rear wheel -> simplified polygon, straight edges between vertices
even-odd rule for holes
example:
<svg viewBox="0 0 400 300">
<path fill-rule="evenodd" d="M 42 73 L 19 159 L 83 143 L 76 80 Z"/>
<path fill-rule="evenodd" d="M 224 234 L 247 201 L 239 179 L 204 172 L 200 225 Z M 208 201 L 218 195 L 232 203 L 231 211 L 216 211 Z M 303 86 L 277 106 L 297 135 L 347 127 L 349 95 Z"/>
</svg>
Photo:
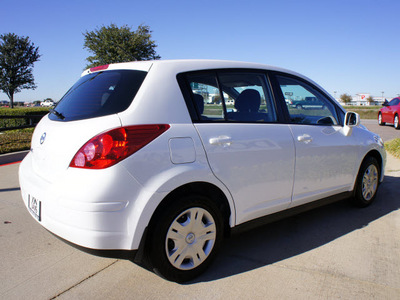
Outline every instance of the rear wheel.
<svg viewBox="0 0 400 300">
<path fill-rule="evenodd" d="M 380 112 L 378 115 L 378 124 L 382 126 L 385 125 L 385 122 L 382 122 L 382 115 Z"/>
<path fill-rule="evenodd" d="M 169 205 L 155 221 L 151 230 L 149 246 L 149 255 L 150 263 L 154 271 L 160 276 L 172 281 L 181 282 L 190 280 L 201 274 L 209 266 L 222 242 L 222 237 L 223 225 L 222 216 L 217 207 L 208 198 L 201 196 L 187 196 L 181 198 Z"/>
<path fill-rule="evenodd" d="M 365 207 L 371 204 L 374 200 L 378 189 L 380 173 L 379 170 L 379 165 L 376 159 L 372 157 L 367 157 L 362 164 L 357 178 L 355 194 L 353 201 L 357 206 L 361 207 Z"/>
<path fill-rule="evenodd" d="M 400 117 L 396 114 L 394 118 L 394 128 L 396 129 L 400 129 L 399 118 Z"/>
</svg>

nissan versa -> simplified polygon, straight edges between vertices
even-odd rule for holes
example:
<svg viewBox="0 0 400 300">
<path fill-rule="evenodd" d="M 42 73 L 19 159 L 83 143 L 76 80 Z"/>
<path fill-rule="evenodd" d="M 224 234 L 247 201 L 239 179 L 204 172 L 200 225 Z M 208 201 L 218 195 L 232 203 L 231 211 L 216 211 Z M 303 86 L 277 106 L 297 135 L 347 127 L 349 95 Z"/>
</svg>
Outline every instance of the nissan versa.
<svg viewBox="0 0 400 300">
<path fill-rule="evenodd" d="M 215 256 L 224 236 L 236 229 L 281 215 L 329 202 L 347 198 L 363 208 L 375 199 L 379 184 L 383 180 L 386 157 L 382 139 L 361 125 L 358 114 L 345 111 L 330 95 L 314 82 L 295 72 L 260 64 L 210 60 L 172 60 L 136 62 L 106 65 L 86 70 L 56 106 L 37 126 L 33 135 L 30 152 L 20 165 L 19 177 L 23 200 L 31 215 L 50 232 L 74 244 L 93 249 L 140 250 L 148 266 L 164 278 L 180 282 L 190 280 L 204 271 Z M 313 106 L 299 109 L 288 103 L 301 103 L 313 98 Z"/>
</svg>

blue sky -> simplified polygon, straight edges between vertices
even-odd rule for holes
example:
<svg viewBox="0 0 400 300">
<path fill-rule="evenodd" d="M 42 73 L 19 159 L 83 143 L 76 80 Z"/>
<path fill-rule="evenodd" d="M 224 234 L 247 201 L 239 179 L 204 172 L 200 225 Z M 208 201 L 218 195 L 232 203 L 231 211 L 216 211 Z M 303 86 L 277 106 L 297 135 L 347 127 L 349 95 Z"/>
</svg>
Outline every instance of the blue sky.
<svg viewBox="0 0 400 300">
<path fill-rule="evenodd" d="M 37 90 L 25 90 L 15 95 L 15 101 L 40 100 L 49 97 L 57 101 L 78 78 L 86 65 L 85 59 L 90 55 L 83 47 L 84 39 L 83 33 L 111 23 L 130 26 L 134 30 L 142 23 L 149 25 L 153 32 L 153 38 L 157 44 L 157 52 L 163 59 L 206 58 L 258 62 L 290 69 L 306 75 L 321 85 L 332 95 L 348 94 L 367 93 L 376 96 L 394 97 L 400 94 L 400 82 L 398 74 L 400 67 L 400 27 L 397 16 L 400 10 L 400 1 L 374 0 L 279 0 L 249 0 L 245 1 L 207 0 L 195 1 L 171 0 L 167 1 L 105 0 L 88 1 L 82 0 L 56 1 L 0 0 L 0 33 L 14 33 L 21 36 L 28 36 L 39 48 L 42 58 L 33 67 Z M 8 99 L 4 93 L 0 93 L 0 100 Z"/>
</svg>

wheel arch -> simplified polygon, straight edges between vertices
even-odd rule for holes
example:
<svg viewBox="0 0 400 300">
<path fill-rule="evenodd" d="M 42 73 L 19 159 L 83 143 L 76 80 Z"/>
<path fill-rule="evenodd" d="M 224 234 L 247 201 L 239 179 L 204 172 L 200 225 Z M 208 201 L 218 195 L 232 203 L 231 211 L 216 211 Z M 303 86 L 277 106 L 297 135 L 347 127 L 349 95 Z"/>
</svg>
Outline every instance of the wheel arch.
<svg viewBox="0 0 400 300">
<path fill-rule="evenodd" d="M 381 155 L 377 150 L 370 150 L 364 157 L 361 163 L 356 179 L 353 190 L 353 196 L 350 200 L 355 206 L 363 208 L 369 206 L 374 200 L 377 194 L 378 189 L 379 185 L 383 178 L 384 164 L 384 159 Z M 374 171 L 369 171 L 372 165 L 376 166 L 378 170 L 378 176 L 374 175 Z"/>
<path fill-rule="evenodd" d="M 226 196 L 222 190 L 218 187 L 213 184 L 206 182 L 191 182 L 178 187 L 169 193 L 159 204 L 155 210 L 147 227 L 151 228 L 153 223 L 157 221 L 158 216 L 162 213 L 167 206 L 176 199 L 188 195 L 192 195 L 194 194 L 206 197 L 215 203 L 223 216 L 224 230 L 224 235 L 229 235 L 230 231 L 230 227 L 232 212 L 233 209 L 230 204 Z"/>
<path fill-rule="evenodd" d="M 382 175 L 384 171 L 384 160 L 382 156 L 378 150 L 374 149 L 372 150 L 371 150 L 367 153 L 366 154 L 361 162 L 359 167 L 358 169 L 357 176 L 361 167 L 364 162 L 368 157 L 372 157 L 376 159 L 379 165 L 379 175 L 380 173 L 379 179 L 380 183 L 383 177 L 382 176 Z"/>
<path fill-rule="evenodd" d="M 394 115 L 393 120 L 394 127 L 395 129 L 399 129 L 400 128 L 399 121 L 400 123 L 399 116 L 399 115 L 397 111 L 396 111 Z M 396 125 L 396 116 L 398 121 L 397 122 L 397 128 Z"/>
<path fill-rule="evenodd" d="M 224 229 L 223 235 L 229 236 L 231 231 L 231 225 L 234 226 L 235 220 L 235 208 L 232 199 L 228 199 L 228 197 L 221 188 L 214 184 L 209 182 L 199 181 L 194 182 L 190 182 L 177 187 L 165 195 L 163 197 L 158 203 L 155 208 L 152 208 L 152 215 L 136 222 L 146 221 L 146 225 L 142 226 L 137 226 L 134 231 L 132 237 L 132 244 L 131 249 L 137 249 L 138 253 L 136 257 L 137 261 L 142 261 L 146 256 L 145 249 L 151 233 L 151 229 L 158 218 L 163 212 L 165 208 L 175 200 L 186 195 L 190 195 L 197 194 L 206 197 L 215 202 L 222 213 Z"/>
<path fill-rule="evenodd" d="M 364 157 L 363 161 L 369 156 L 371 156 L 375 158 L 378 161 L 380 169 L 380 174 L 382 174 L 383 170 L 383 159 L 381 155 L 378 151 L 374 149 L 367 153 L 368 154 Z"/>
</svg>

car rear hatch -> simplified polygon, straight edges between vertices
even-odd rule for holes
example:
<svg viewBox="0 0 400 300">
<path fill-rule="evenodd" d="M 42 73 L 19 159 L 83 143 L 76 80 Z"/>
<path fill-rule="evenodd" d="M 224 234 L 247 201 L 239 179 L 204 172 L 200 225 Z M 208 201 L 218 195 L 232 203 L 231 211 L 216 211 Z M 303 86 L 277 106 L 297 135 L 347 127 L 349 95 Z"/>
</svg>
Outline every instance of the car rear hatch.
<svg viewBox="0 0 400 300">
<path fill-rule="evenodd" d="M 76 153 L 84 143 L 97 134 L 111 128 L 120 127 L 120 121 L 117 114 L 88 120 L 84 120 L 69 122 L 58 122 L 50 120 L 48 116 L 45 116 L 36 128 L 32 138 L 30 155 L 32 162 L 32 166 L 35 173 L 49 182 L 52 182 L 58 178 L 62 172 L 68 168 L 71 161 Z"/>
<path fill-rule="evenodd" d="M 145 78 L 147 73 L 144 69 L 149 69 L 152 64 L 142 65 L 140 70 L 125 69 L 127 64 L 122 64 L 124 68 L 119 70 L 117 65 L 112 65 L 111 70 L 106 70 L 108 66 L 95 70 L 100 70 L 81 77 L 73 87 L 67 92 L 54 109 L 40 121 L 35 130 L 32 140 L 30 154 L 34 171 L 41 177 L 50 182 L 58 178 L 69 166 L 75 154 L 91 138 L 107 130 L 120 127 L 121 123 L 118 114 L 129 107 Z"/>
</svg>

